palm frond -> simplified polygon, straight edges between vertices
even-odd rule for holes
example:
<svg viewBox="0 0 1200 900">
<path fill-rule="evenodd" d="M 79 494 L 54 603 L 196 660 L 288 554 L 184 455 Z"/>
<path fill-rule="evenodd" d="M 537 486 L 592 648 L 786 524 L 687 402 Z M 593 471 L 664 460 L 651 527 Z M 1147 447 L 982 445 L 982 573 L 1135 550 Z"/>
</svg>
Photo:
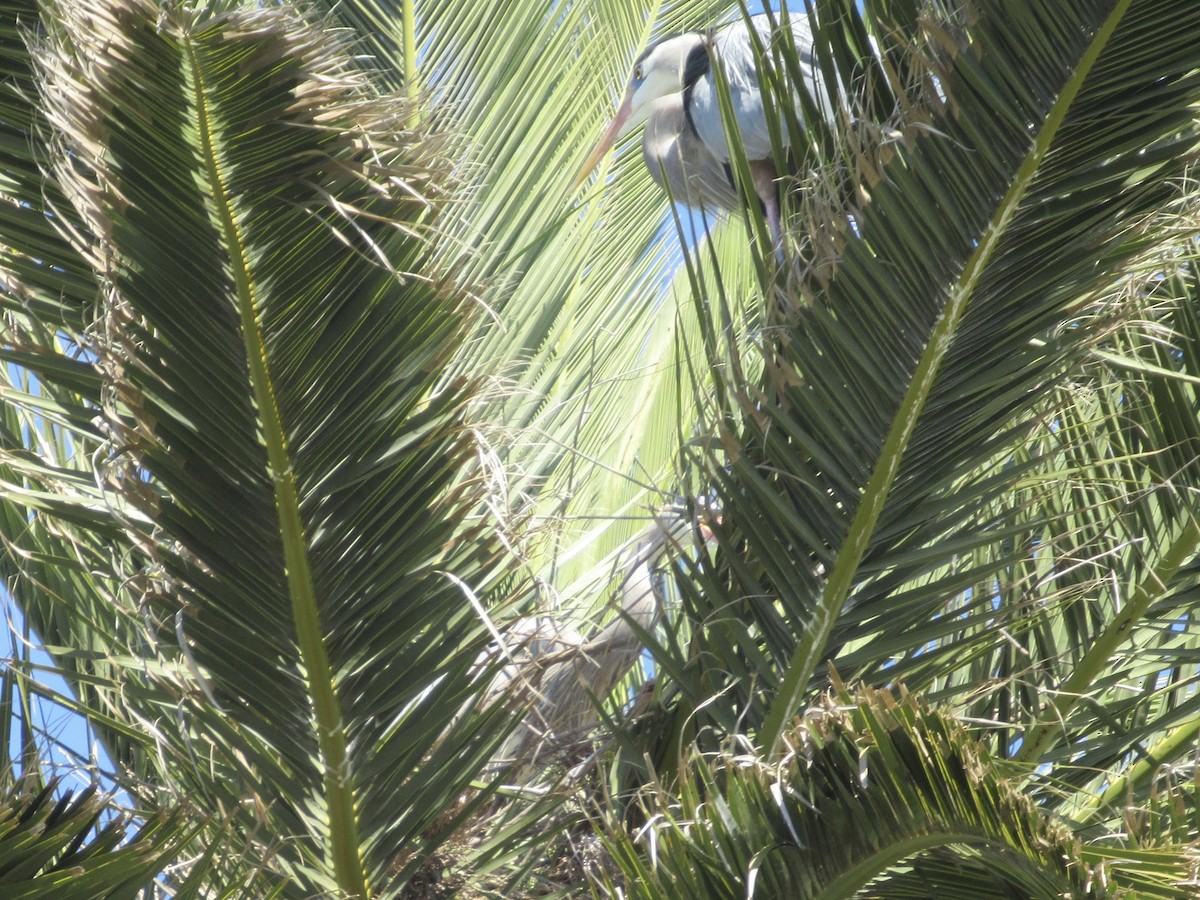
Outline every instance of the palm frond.
<svg viewBox="0 0 1200 900">
<path fill-rule="evenodd" d="M 761 342 L 766 375 L 757 389 L 725 377 L 708 469 L 725 511 L 720 568 L 704 567 L 688 597 L 693 656 L 730 675 L 708 691 L 733 690 L 720 706 L 725 728 L 746 711 L 777 736 L 824 660 L 852 642 L 883 664 L 870 677 L 891 678 L 886 648 L 906 620 L 934 624 L 950 599 L 976 583 L 986 589 L 970 596 L 981 619 L 988 611 L 987 569 L 964 572 L 952 561 L 1015 531 L 1002 510 L 988 524 L 976 513 L 1031 472 L 1024 464 L 1004 462 L 1039 422 L 1033 401 L 1057 385 L 1129 308 L 1099 303 L 1104 296 L 1127 295 L 1125 273 L 1142 273 L 1143 286 L 1158 278 L 1143 262 L 1153 249 L 1179 240 L 1178 182 L 1197 143 L 1192 108 L 1200 82 L 1185 45 L 1200 28 L 1194 9 L 1154 3 L 1076 5 L 1042 2 L 1003 22 L 978 9 L 965 36 L 970 42 L 939 81 L 949 105 L 909 146 L 898 147 L 830 273 L 807 284 L 814 301 L 781 304 Z M 915 627 L 905 653 L 918 654 L 933 634 Z M 991 571 L 1029 552 L 1012 544 Z M 899 608 L 894 601 L 899 586 L 911 586 Z M 958 647 L 962 659 L 978 647 Z"/>
<path fill-rule="evenodd" d="M 635 836 L 617 830 L 609 843 L 627 896 L 692 898 L 764 896 L 827 897 L 914 897 L 1105 896 L 1104 882 L 1136 886 L 1140 896 L 1176 897 L 1177 884 L 1188 876 L 1187 865 L 1178 853 L 1134 854 L 1133 870 L 1126 870 L 1119 851 L 1104 853 L 1109 869 L 1099 879 L 1070 830 L 1043 815 L 999 771 L 979 744 L 960 724 L 910 699 L 870 691 L 813 708 L 788 729 L 786 755 L 772 763 L 741 747 L 689 759 L 678 787 L 666 794 L 647 788 Z M 1151 872 L 1151 859 L 1163 868 Z"/>
<path fill-rule="evenodd" d="M 497 712 L 455 716 L 489 674 L 473 665 L 489 636 L 478 601 L 504 567 L 482 519 L 479 484 L 466 479 L 476 454 L 463 416 L 474 386 L 461 378 L 435 388 L 475 309 L 470 295 L 435 266 L 436 216 L 450 186 L 445 142 L 415 131 L 403 101 L 377 95 L 356 71 L 350 47 L 326 25 L 287 6 L 163 12 L 156 3 L 50 3 L 35 56 L 53 177 L 74 204 L 73 247 L 92 264 L 102 303 L 97 334 L 71 333 L 101 373 L 104 484 L 97 504 L 60 502 L 47 513 L 72 509 L 93 531 L 119 534 L 125 551 L 108 564 L 125 625 L 115 630 L 107 662 L 154 673 L 114 716 L 153 724 L 167 712 L 181 730 L 153 729 L 172 781 L 200 805 L 266 841 L 261 822 L 286 840 L 274 851 L 279 869 L 307 889 L 369 895 L 416 865 L 453 827 L 440 816 L 466 794 L 466 812 L 487 798 L 467 788 L 505 731 Z M 36 357 L 44 383 L 57 385 L 53 340 Z M 222 775 L 215 782 L 195 768 L 201 756 Z M 54 482 L 57 473 L 43 468 L 20 478 Z"/>
<path fill-rule="evenodd" d="M 134 828 L 128 819 L 104 818 L 109 800 L 90 788 L 75 794 L 54 782 L 35 792 L 19 782 L 9 787 L 0 803 L 0 890 L 13 900 L 52 896 L 127 897 L 153 885 L 162 870 L 184 846 L 196 828 L 179 816 L 160 815 Z M 190 873 L 193 885 L 203 878 L 207 867 L 202 860 Z"/>
<path fill-rule="evenodd" d="M 525 545 L 532 571 L 563 596 L 544 598 L 545 605 L 595 606 L 600 593 L 594 571 L 610 566 L 617 550 L 647 525 L 647 508 L 662 503 L 679 464 L 676 433 L 689 431 L 694 418 L 690 394 L 667 388 L 676 381 L 675 335 L 699 336 L 701 326 L 691 305 L 663 300 L 664 284 L 686 287 L 670 206 L 651 180 L 636 151 L 622 153 L 578 199 L 568 191 L 571 178 L 612 112 L 632 58 L 653 34 L 707 26 L 735 14 L 737 3 L 688 0 L 660 4 L 643 2 L 563 3 L 511 0 L 496 5 L 414 3 L 420 88 L 439 101 L 435 116 L 466 137 L 458 149 L 460 174 L 471 189 L 460 200 L 453 232 L 459 243 L 443 247 L 483 289 L 483 301 L 492 314 L 480 320 L 457 356 L 452 372 L 488 373 L 497 387 L 479 398 L 479 417 L 492 423 L 489 437 L 511 462 L 510 495 L 530 516 Z M 331 15 L 364 33 L 375 63 L 393 78 L 403 70 L 401 4 L 395 0 L 355 0 L 329 4 Z M 723 243 L 729 278 L 745 263 L 744 240 Z"/>
<path fill-rule="evenodd" d="M 45 323 L 65 318 L 80 328 L 96 292 L 86 264 L 62 236 L 61 225 L 75 220 L 56 183 L 44 180 L 40 166 L 46 152 L 38 128 L 35 77 L 26 41 L 41 28 L 37 0 L 6 0 L 0 4 L 0 199 L 0 230 L 6 237 L 0 243 L 0 304 L 18 313 L 33 311 Z"/>
</svg>

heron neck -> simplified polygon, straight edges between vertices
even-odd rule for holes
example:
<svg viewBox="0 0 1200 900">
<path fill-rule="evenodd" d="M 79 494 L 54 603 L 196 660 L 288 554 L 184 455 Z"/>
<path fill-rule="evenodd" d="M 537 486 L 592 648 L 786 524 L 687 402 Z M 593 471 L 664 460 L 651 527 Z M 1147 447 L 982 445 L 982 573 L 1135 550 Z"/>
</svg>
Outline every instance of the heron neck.
<svg viewBox="0 0 1200 900">
<path fill-rule="evenodd" d="M 684 97 L 680 94 L 671 94 L 657 99 L 651 104 L 650 113 L 647 119 L 643 141 L 647 152 L 661 150 L 676 139 L 684 121 Z"/>
</svg>

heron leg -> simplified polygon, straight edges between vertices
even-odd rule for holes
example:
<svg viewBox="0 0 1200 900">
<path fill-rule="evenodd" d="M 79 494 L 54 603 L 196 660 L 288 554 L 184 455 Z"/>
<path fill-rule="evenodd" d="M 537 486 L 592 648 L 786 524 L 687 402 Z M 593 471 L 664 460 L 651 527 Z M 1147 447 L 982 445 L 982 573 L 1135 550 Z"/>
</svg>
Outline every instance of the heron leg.
<svg viewBox="0 0 1200 900">
<path fill-rule="evenodd" d="M 768 226 L 773 248 L 777 259 L 782 260 L 784 247 L 780 211 L 779 193 L 774 162 L 770 159 L 748 161 L 756 195 L 761 202 Z"/>
</svg>

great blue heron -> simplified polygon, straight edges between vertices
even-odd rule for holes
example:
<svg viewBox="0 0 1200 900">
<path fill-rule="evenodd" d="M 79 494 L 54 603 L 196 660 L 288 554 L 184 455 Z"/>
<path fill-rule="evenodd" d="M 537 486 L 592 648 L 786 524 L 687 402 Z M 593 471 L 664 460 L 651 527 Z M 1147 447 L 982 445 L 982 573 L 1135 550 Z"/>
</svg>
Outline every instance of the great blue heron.
<svg viewBox="0 0 1200 900">
<path fill-rule="evenodd" d="M 674 553 L 680 552 L 691 533 L 706 540 L 710 535 L 702 519 L 695 523 L 677 507 L 661 511 L 625 557 L 620 568 L 625 572 L 612 599 L 619 614 L 603 627 L 592 627 L 587 637 L 548 616 L 520 622 L 506 634 L 504 653 L 513 662 L 504 668 L 491 687 L 491 694 L 525 706 L 523 720 L 493 759 L 499 766 L 513 766 L 513 775 L 520 784 L 537 778 L 530 773 L 542 771 L 551 761 L 576 754 L 601 721 L 598 705 L 634 667 L 644 650 L 642 635 L 653 630 L 663 613 L 658 571 Z M 487 657 L 496 658 L 495 649 Z M 708 509 L 703 516 L 714 516 Z"/>
<path fill-rule="evenodd" d="M 786 35 L 773 28 L 770 16 L 761 14 L 725 27 L 714 33 L 692 32 L 667 36 L 648 47 L 636 60 L 627 92 L 615 116 L 576 178 L 577 187 L 617 141 L 644 122 L 643 153 L 650 175 L 676 199 L 695 207 L 740 208 L 731 177 L 730 154 L 719 105 L 713 61 L 719 63 L 728 87 L 736 129 L 748 161 L 755 193 L 761 202 L 776 249 L 782 245 L 777 176 L 751 32 L 751 25 L 761 44 L 763 64 L 770 65 L 774 46 Z M 834 117 L 813 52 L 813 37 L 807 15 L 796 14 L 789 22 L 805 90 L 829 121 Z M 778 127 L 785 148 L 789 143 L 787 127 L 780 120 Z"/>
</svg>

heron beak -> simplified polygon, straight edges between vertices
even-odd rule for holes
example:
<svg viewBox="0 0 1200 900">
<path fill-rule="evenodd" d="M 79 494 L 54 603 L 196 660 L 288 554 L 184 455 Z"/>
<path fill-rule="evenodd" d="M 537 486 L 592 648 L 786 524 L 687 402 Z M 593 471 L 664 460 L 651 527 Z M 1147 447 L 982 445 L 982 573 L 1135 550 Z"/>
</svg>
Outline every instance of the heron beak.
<svg viewBox="0 0 1200 900">
<path fill-rule="evenodd" d="M 629 90 L 615 116 L 598 143 L 586 160 L 572 182 L 572 191 L 577 190 L 609 151 L 615 142 L 632 128 L 638 121 L 631 121 L 633 91 Z"/>
</svg>

